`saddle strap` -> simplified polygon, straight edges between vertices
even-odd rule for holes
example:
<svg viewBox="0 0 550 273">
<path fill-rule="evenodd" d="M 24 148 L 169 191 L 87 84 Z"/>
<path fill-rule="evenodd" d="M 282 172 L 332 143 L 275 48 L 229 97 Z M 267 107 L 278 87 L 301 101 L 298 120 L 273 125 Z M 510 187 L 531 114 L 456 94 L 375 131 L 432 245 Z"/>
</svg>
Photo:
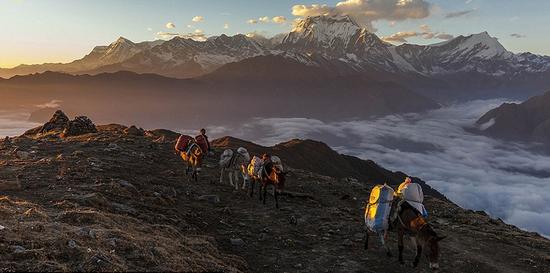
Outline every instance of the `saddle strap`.
<svg viewBox="0 0 550 273">
<path fill-rule="evenodd" d="M 225 167 L 228 168 L 234 165 L 238 157 L 242 155 L 237 152 L 235 152 L 232 156 L 229 162 L 229 164 Z"/>
</svg>

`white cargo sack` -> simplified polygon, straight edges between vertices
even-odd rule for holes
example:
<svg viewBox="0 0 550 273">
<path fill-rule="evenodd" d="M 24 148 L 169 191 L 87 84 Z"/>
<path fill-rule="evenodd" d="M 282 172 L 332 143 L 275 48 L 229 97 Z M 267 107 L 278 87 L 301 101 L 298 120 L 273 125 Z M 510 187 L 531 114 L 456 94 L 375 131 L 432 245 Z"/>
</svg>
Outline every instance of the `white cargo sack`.
<svg viewBox="0 0 550 273">
<path fill-rule="evenodd" d="M 272 156 L 271 159 L 272 162 L 275 168 L 276 168 L 281 172 L 285 171 L 283 169 L 283 167 L 282 160 L 277 156 Z"/>
<path fill-rule="evenodd" d="M 233 152 L 234 153 L 231 149 L 226 149 L 222 154 L 220 158 L 219 165 L 222 167 L 227 167 L 231 160 L 233 156 Z"/>
<path fill-rule="evenodd" d="M 259 177 L 259 173 L 263 164 L 263 160 L 260 158 L 256 156 L 254 156 L 251 161 L 248 167 L 248 174 L 251 176 Z"/>
<path fill-rule="evenodd" d="M 244 158 L 244 162 L 249 162 L 250 160 L 250 155 L 246 149 L 242 147 L 241 147 L 237 149 L 237 152 Z"/>
<path fill-rule="evenodd" d="M 402 199 L 406 201 L 414 208 L 419 212 L 425 217 L 429 216 L 423 204 L 423 192 L 420 184 L 414 183 L 410 183 L 405 186 L 402 191 Z"/>
<path fill-rule="evenodd" d="M 391 204 L 393 200 L 394 194 L 394 190 L 390 187 L 387 184 L 375 186 L 371 192 L 368 205 L 365 211 L 365 223 L 368 229 L 374 232 L 381 232 L 388 229 L 389 223 L 389 217 L 391 208 Z"/>
</svg>

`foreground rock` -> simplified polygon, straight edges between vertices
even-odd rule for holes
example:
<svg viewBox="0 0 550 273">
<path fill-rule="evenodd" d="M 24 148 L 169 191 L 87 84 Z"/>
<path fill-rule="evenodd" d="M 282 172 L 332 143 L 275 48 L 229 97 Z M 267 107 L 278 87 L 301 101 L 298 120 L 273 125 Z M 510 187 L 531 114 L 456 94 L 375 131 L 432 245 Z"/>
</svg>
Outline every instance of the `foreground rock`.
<svg viewBox="0 0 550 273">
<path fill-rule="evenodd" d="M 49 121 L 42 126 L 27 131 L 24 135 L 29 136 L 47 136 L 56 135 L 60 137 L 66 137 L 77 136 L 92 133 L 96 133 L 97 129 L 95 125 L 88 117 L 82 116 L 75 117 L 75 120 L 70 120 L 64 112 L 60 110 L 57 110 Z"/>
</svg>

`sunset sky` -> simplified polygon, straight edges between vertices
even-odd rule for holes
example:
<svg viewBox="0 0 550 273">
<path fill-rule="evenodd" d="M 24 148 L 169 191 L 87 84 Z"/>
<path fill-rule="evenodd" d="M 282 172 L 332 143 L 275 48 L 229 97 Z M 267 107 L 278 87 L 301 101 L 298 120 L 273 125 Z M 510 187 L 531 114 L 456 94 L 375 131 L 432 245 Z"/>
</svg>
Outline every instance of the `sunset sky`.
<svg viewBox="0 0 550 273">
<path fill-rule="evenodd" d="M 423 44 L 439 42 L 444 38 L 487 31 L 493 36 L 497 37 L 506 48 L 514 52 L 528 51 L 539 54 L 550 55 L 549 24 L 550 0 L 519 1 L 515 0 L 344 0 L 337 1 L 269 0 L 260 1 L 228 0 L 154 0 L 79 1 L 69 0 L 0 0 L 0 26 L 1 30 L 0 51 L 0 67 L 12 67 L 21 64 L 31 64 L 49 62 L 68 62 L 82 57 L 97 45 L 107 45 L 122 36 L 134 41 L 139 41 L 171 38 L 167 33 L 186 35 L 193 32 L 195 36 L 206 36 L 255 32 L 267 36 L 290 31 L 294 20 L 303 16 L 329 12 L 334 13 L 351 13 L 365 26 L 396 44 L 406 42 Z M 406 4 L 408 9 L 402 9 Z"/>
</svg>

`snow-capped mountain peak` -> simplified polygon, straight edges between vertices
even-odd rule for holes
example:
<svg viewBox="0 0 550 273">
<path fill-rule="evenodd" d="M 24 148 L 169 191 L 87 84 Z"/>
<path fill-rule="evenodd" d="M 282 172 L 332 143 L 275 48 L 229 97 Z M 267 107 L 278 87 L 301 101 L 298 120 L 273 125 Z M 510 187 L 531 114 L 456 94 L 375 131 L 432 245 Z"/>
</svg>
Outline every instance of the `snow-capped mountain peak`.
<svg viewBox="0 0 550 273">
<path fill-rule="evenodd" d="M 293 32 L 301 35 L 295 35 L 296 38 L 305 37 L 316 40 L 322 43 L 330 43 L 336 38 L 340 38 L 348 41 L 352 36 L 356 35 L 358 31 L 361 31 L 361 27 L 354 22 L 349 16 L 316 16 L 314 17 L 308 17 L 302 20 L 296 25 L 292 31 Z"/>
<path fill-rule="evenodd" d="M 387 57 L 391 55 L 388 50 L 389 45 L 385 43 L 376 35 L 361 27 L 349 16 L 328 16 L 323 15 L 304 18 L 292 30 L 283 40 L 277 48 L 281 50 L 311 55 L 318 54 L 330 58 L 336 58 L 348 61 L 383 59 L 383 63 Z"/>
<path fill-rule="evenodd" d="M 110 44 L 110 46 L 114 46 L 129 45 L 136 45 L 132 41 L 121 36 L 117 40 Z"/>
<path fill-rule="evenodd" d="M 468 51 L 477 50 L 476 56 L 482 58 L 490 58 L 508 53 L 508 52 L 500 42 L 495 37 L 491 37 L 487 32 L 480 33 L 471 35 L 464 38 L 464 40 L 461 44 L 458 49 Z"/>
</svg>

